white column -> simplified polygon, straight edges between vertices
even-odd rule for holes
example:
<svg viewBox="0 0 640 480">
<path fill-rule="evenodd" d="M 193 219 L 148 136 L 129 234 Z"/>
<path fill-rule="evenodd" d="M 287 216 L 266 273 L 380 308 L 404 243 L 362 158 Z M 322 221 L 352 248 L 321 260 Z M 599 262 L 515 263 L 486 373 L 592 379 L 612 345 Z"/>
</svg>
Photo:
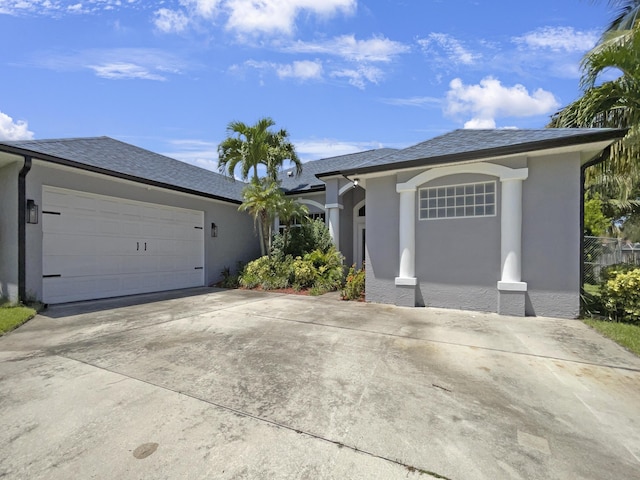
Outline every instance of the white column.
<svg viewBox="0 0 640 480">
<path fill-rule="evenodd" d="M 327 222 L 329 230 L 330 235 L 335 246 L 337 250 L 340 250 L 339 240 L 340 238 L 340 210 L 344 207 L 339 204 L 326 204 L 325 208 L 327 216 Z"/>
<path fill-rule="evenodd" d="M 400 256 L 399 269 L 399 275 L 395 280 L 395 285 L 416 285 L 415 270 L 415 206 L 416 188 L 400 190 L 399 211 L 399 252 Z"/>
<path fill-rule="evenodd" d="M 522 187 L 523 181 L 519 179 L 502 179 L 501 200 L 501 281 L 497 283 L 499 289 L 506 290 L 526 291 L 527 285 L 521 281 L 521 255 L 522 233 Z"/>
</svg>

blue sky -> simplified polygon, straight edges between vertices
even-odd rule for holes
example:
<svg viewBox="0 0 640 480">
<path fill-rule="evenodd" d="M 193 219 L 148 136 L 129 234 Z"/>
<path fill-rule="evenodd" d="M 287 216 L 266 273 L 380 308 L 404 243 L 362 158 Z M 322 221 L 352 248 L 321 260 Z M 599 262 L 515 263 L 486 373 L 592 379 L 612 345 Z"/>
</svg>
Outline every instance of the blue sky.
<svg viewBox="0 0 640 480">
<path fill-rule="evenodd" d="M 106 135 L 213 170 L 217 164 L 216 146 L 225 136 L 226 126 L 232 119 L 252 123 L 262 116 L 271 116 L 280 128 L 287 128 L 303 161 L 380 147 L 405 147 L 457 128 L 542 128 L 555 110 L 579 97 L 579 61 L 597 40 L 612 15 L 605 1 L 573 0 L 539 0 L 535 2 L 416 0 L 0 0 L 0 67 L 0 139 L 81 137 Z"/>
</svg>

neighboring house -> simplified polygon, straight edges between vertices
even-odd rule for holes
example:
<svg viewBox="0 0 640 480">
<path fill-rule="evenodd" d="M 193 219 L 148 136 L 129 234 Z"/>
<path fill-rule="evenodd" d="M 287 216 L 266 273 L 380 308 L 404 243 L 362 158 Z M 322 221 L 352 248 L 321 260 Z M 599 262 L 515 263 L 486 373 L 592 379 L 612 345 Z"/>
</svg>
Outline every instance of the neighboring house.
<svg viewBox="0 0 640 480">
<path fill-rule="evenodd" d="M 281 178 L 284 191 L 307 205 L 314 216 L 325 218 L 332 236 L 349 264 L 366 262 L 366 300 L 408 306 L 430 306 L 494 312 L 512 315 L 537 315 L 575 318 L 579 313 L 582 228 L 583 168 L 601 159 L 603 151 L 626 133 L 619 129 L 546 129 L 542 130 L 458 130 L 402 150 L 380 149 L 305 163 L 300 178 L 285 170 Z M 96 139 L 10 142 L 0 143 L 0 200 L 3 206 L 0 216 L 0 294 L 12 297 L 27 292 L 50 303 L 97 297 L 209 284 L 217 278 L 222 267 L 259 254 L 250 217 L 236 212 L 243 183 L 104 137 Z M 28 200 L 41 207 L 39 224 L 25 224 Z M 211 237 L 213 222 L 218 226 L 218 237 Z M 166 230 L 172 238 L 155 237 Z M 80 241 L 89 234 L 93 242 Z"/>
<path fill-rule="evenodd" d="M 107 137 L 93 138 L 0 142 L 0 295 L 12 299 L 36 298 L 47 304 L 207 285 L 219 280 L 224 266 L 235 268 L 237 261 L 248 261 L 260 255 L 251 217 L 238 211 L 243 184 L 220 175 Z M 34 210 L 33 223 L 27 223 L 29 206 Z"/>
</svg>

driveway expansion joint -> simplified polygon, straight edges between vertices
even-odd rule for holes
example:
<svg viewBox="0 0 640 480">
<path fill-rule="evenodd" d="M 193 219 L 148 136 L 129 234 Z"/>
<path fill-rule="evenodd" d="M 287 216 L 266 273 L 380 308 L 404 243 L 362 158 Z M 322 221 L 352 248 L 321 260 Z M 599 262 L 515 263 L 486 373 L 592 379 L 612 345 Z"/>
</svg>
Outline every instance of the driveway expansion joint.
<svg viewBox="0 0 640 480">
<path fill-rule="evenodd" d="M 428 475 L 434 478 L 442 480 L 452 480 L 450 478 L 431 471 L 407 464 L 398 459 L 386 457 L 367 450 L 360 449 L 353 445 L 349 445 L 339 441 L 328 438 L 318 434 L 289 426 L 279 422 L 262 417 L 194 395 L 185 391 L 173 389 L 167 387 L 153 382 L 116 371 L 82 360 L 61 354 L 57 354 L 58 357 L 73 361 L 135 381 L 201 402 L 225 411 L 247 418 L 252 419 L 278 429 L 282 429 L 317 440 L 334 445 L 341 449 L 345 448 L 354 452 L 391 463 L 406 468 L 409 473 L 418 473 L 422 475 Z"/>
<path fill-rule="evenodd" d="M 363 333 L 375 334 L 394 338 L 398 338 L 452 346 L 462 347 L 483 350 L 487 351 L 549 360 L 553 360 L 581 365 L 585 365 L 617 370 L 623 370 L 638 373 L 640 373 L 640 368 L 631 367 L 619 365 L 611 365 L 592 362 L 582 360 L 562 358 L 553 356 L 514 351 L 490 347 L 486 347 L 432 339 L 384 332 L 373 330 L 356 328 L 310 321 L 305 321 L 273 316 L 252 312 L 252 316 L 273 320 L 297 323 L 300 324 L 326 327 Z"/>
</svg>

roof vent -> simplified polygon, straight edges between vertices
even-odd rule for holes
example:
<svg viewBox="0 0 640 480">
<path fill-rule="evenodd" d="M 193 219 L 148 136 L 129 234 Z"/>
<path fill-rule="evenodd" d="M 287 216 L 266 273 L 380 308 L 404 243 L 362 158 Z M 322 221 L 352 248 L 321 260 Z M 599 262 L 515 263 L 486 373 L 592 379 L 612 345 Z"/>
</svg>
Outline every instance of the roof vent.
<svg viewBox="0 0 640 480">
<path fill-rule="evenodd" d="M 288 171 L 287 174 L 288 177 L 292 177 L 293 175 L 293 171 Z"/>
</svg>

